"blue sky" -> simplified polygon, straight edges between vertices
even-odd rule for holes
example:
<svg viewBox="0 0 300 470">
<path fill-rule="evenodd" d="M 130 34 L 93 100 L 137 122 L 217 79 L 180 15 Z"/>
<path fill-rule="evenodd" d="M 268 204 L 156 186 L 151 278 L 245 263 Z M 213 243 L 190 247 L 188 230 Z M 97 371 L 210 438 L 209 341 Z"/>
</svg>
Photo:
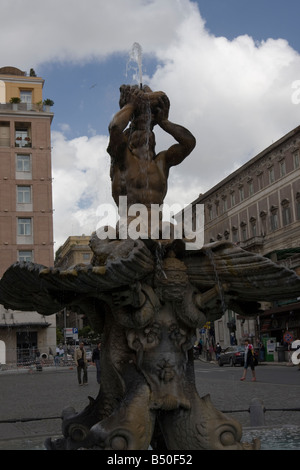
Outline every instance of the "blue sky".
<svg viewBox="0 0 300 470">
<path fill-rule="evenodd" d="M 182 204 L 190 202 L 266 147 L 300 124 L 299 114 L 300 105 L 292 102 L 293 86 L 300 78 L 300 41 L 299 28 L 300 4 L 298 0 L 197 0 L 84 0 L 54 0 L 46 3 L 39 0 L 27 0 L 27 8 L 23 8 L 23 0 L 2 0 L 0 41 L 7 46 L 1 50 L 1 66 L 12 65 L 28 71 L 33 67 L 38 75 L 45 79 L 44 98 L 54 99 L 52 133 L 54 226 L 55 250 L 68 236 L 93 232 L 97 223 L 97 207 L 102 203 L 112 203 L 109 176 L 109 158 L 106 152 L 109 121 L 118 109 L 120 84 L 137 82 L 133 70 L 126 71 L 132 44 L 137 41 L 143 49 L 143 81 L 154 90 L 163 90 L 171 100 L 170 120 L 187 127 L 197 138 L 197 147 L 184 163 L 171 171 L 166 202 L 171 203 L 178 201 L 178 193 Z M 170 143 L 166 136 L 157 132 L 157 152 Z M 22 21 L 12 22 L 18 8 L 22 13 Z"/>
</svg>

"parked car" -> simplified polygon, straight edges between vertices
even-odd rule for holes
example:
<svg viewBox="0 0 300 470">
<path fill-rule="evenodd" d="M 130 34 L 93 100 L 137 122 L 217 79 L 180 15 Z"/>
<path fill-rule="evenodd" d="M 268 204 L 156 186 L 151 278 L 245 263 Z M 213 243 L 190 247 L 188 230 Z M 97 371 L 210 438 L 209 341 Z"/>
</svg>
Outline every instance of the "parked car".
<svg viewBox="0 0 300 470">
<path fill-rule="evenodd" d="M 223 366 L 225 364 L 232 366 L 240 365 L 243 366 L 244 364 L 245 347 L 243 346 L 230 346 L 221 352 L 218 362 L 219 366 Z M 256 350 L 255 349 L 254 354 L 256 361 L 256 365 L 258 362 L 258 354 Z"/>
<path fill-rule="evenodd" d="M 218 362 L 219 366 L 223 366 L 225 364 L 232 366 L 240 365 L 244 365 L 244 356 L 245 350 L 244 346 L 230 346 L 221 352 Z"/>
</svg>

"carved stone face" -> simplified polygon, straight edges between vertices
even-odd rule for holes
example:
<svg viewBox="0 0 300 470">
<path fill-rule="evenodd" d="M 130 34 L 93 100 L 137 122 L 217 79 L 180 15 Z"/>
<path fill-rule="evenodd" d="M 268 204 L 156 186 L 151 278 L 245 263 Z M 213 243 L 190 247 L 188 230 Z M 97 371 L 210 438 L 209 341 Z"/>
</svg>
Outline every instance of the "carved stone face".
<svg viewBox="0 0 300 470">
<path fill-rule="evenodd" d="M 159 291 L 160 298 L 166 301 L 181 301 L 184 297 L 189 280 L 186 271 L 186 267 L 183 262 L 174 257 L 169 257 L 164 260 L 162 268 L 165 276 L 161 276 L 157 283 L 158 293 Z"/>
<path fill-rule="evenodd" d="M 173 409 L 183 405 L 184 409 L 189 407 L 189 403 L 185 396 L 182 386 L 186 367 L 187 359 L 186 351 L 190 348 L 191 344 L 190 339 L 191 333 L 187 327 L 179 322 L 174 313 L 171 303 L 167 302 L 156 314 L 152 323 L 141 329 L 128 330 L 127 339 L 129 347 L 137 352 L 137 362 L 140 369 L 145 376 L 151 388 L 152 404 L 152 408 Z"/>
</svg>

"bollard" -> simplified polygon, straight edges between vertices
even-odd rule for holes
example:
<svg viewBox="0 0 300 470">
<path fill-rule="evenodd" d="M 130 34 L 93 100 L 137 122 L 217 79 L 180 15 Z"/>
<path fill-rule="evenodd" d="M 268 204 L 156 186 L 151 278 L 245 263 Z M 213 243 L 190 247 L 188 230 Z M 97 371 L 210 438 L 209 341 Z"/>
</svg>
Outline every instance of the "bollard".
<svg viewBox="0 0 300 470">
<path fill-rule="evenodd" d="M 265 408 L 263 402 L 259 399 L 254 397 L 251 401 L 249 410 L 250 414 L 250 425 L 253 427 L 265 426 L 265 418 L 264 414 L 265 412 Z"/>
</svg>

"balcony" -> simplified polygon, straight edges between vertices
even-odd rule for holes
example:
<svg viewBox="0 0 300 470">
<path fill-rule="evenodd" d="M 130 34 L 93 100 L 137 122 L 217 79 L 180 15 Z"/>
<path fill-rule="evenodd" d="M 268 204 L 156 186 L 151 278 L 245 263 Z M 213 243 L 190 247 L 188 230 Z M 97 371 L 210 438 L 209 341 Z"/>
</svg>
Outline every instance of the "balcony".
<svg viewBox="0 0 300 470">
<path fill-rule="evenodd" d="M 3 112 L 11 111 L 18 112 L 40 112 L 51 113 L 51 107 L 46 105 L 41 104 L 25 103 L 21 103 L 23 102 L 19 103 L 0 103 L 0 113 Z"/>
<path fill-rule="evenodd" d="M 31 140 L 29 137 L 21 138 L 23 137 L 16 137 L 15 142 L 15 147 L 26 148 L 30 148 L 32 147 Z"/>
<path fill-rule="evenodd" d="M 252 237 L 247 239 L 248 240 L 242 241 L 240 242 L 240 246 L 243 248 L 247 250 L 256 249 L 262 248 L 262 247 L 264 243 L 264 237 L 262 236 L 256 236 Z"/>
</svg>

